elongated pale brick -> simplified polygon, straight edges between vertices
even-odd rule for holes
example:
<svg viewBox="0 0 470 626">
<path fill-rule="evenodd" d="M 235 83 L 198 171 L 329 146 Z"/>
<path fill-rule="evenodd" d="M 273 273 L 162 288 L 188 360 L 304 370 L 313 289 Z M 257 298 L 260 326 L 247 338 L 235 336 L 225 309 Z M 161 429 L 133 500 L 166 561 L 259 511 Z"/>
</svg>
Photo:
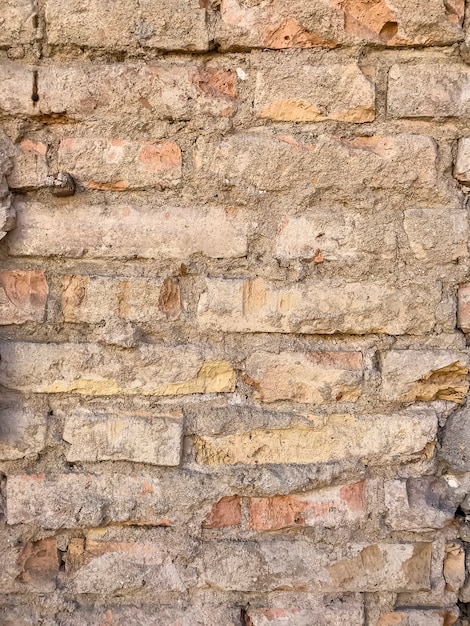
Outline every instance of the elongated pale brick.
<svg viewBox="0 0 470 626">
<path fill-rule="evenodd" d="M 443 117 L 470 116 L 470 68 L 463 64 L 458 65 L 441 63 L 419 63 L 414 65 L 406 64 L 396 64 L 391 67 L 389 74 L 387 104 L 387 111 L 393 117 Z"/>
<path fill-rule="evenodd" d="M 265 69 L 257 73 L 255 100 L 255 109 L 258 117 L 281 121 L 304 122 L 314 122 L 328 120 L 334 120 L 359 123 L 372 121 L 375 116 L 375 88 L 355 63 L 344 65 L 333 64 L 324 66 L 300 64 L 295 60 Z"/>
<path fill-rule="evenodd" d="M 121 50 L 138 45 L 166 50 L 203 51 L 208 50 L 209 41 L 206 25 L 206 10 L 198 0 L 118 0 L 109 5 L 103 4 L 102 0 L 71 0 L 68 4 L 66 13 L 60 0 L 47 0 L 46 17 L 48 37 L 49 42 L 57 45 L 70 43 L 78 45 Z"/>
<path fill-rule="evenodd" d="M 153 259 L 185 259 L 197 253 L 213 258 L 233 258 L 245 256 L 247 252 L 247 236 L 251 226 L 242 215 L 230 216 L 222 209 L 216 208 L 150 207 L 135 207 L 119 204 L 112 207 L 80 204 L 68 206 L 66 212 L 60 204 L 52 202 L 47 204 L 17 202 L 17 225 L 9 241 L 9 252 L 15 256 L 42 256 L 57 255 L 74 257 L 105 258 L 135 257 Z"/>
<path fill-rule="evenodd" d="M 431 543 L 384 543 L 372 545 L 351 545 L 328 550 L 319 548 L 315 543 L 297 539 L 295 541 L 247 542 L 214 542 L 205 544 L 196 563 L 200 571 L 200 584 L 228 591 L 257 591 L 266 592 L 284 589 L 335 591 L 392 591 L 430 589 Z"/>
<path fill-rule="evenodd" d="M 448 350 L 411 350 L 393 350 L 381 353 L 382 387 L 382 397 L 389 401 L 408 402 L 442 400 L 446 400 L 459 403 L 463 402 L 469 387 L 468 375 L 469 371 L 469 358 L 467 353 Z"/>
<path fill-rule="evenodd" d="M 16 343 L 11 342 L 0 345 L 0 383 L 8 388 L 38 393 L 76 393 L 92 395 L 136 394 L 160 396 L 234 391 L 235 373 L 228 362 L 211 358 L 207 352 L 195 347 L 180 347 L 145 344 L 133 351 L 117 351 L 92 344 Z"/>
<path fill-rule="evenodd" d="M 0 45 L 15 46 L 23 44 L 33 43 L 36 31 L 34 20 L 37 15 L 37 5 L 35 0 L 2 0 L 2 13 L 0 17 Z"/>
<path fill-rule="evenodd" d="M 73 275 L 65 275 L 62 279 L 62 313 L 66 322 L 75 322 L 98 323 L 114 317 L 119 317 L 135 322 L 151 322 L 173 317 L 179 312 L 179 288 L 176 282 L 169 284 L 168 280 L 154 279 L 146 279 L 138 277 L 124 278 L 97 276 Z M 168 289 L 172 289 L 170 295 Z"/>
<path fill-rule="evenodd" d="M 125 460 L 136 462 L 168 466 L 176 466 L 180 464 L 182 435 L 182 420 L 180 414 L 159 414 L 135 415 L 128 413 L 99 414 L 86 409 L 82 409 L 66 415 L 63 435 L 63 439 L 72 445 L 66 451 L 67 461 L 78 461 Z"/>
<path fill-rule="evenodd" d="M 174 562 L 175 558 L 164 545 L 158 545 L 153 542 L 109 541 L 100 541 L 98 535 L 98 539 L 90 538 L 83 539 L 77 538 L 72 539 L 68 549 L 67 562 L 67 589 L 75 593 L 96 593 L 107 596 L 122 595 L 123 590 L 134 591 L 145 586 L 160 591 L 184 591 L 185 587 L 179 568 Z"/>
<path fill-rule="evenodd" d="M 338 332 L 351 334 L 384 333 L 393 335 L 402 334 L 424 334 L 431 331 L 435 323 L 435 313 L 441 298 L 441 290 L 437 284 L 431 285 L 417 282 L 411 287 L 400 287 L 376 283 L 349 283 L 320 280 L 311 283 L 287 285 L 283 283 L 269 282 L 259 278 L 251 280 L 206 279 L 206 289 L 199 299 L 197 314 L 200 326 L 206 329 L 215 329 L 227 332 L 270 332 L 328 334 Z"/>
<path fill-rule="evenodd" d="M 279 222 L 275 245 L 275 257 L 283 260 L 297 259 L 323 261 L 338 261 L 353 264 L 363 260 L 394 259 L 396 254 L 397 225 L 381 214 L 358 212 L 336 208 L 326 209 L 316 209 L 312 211 L 306 211 L 300 216 L 287 215 Z"/>
<path fill-rule="evenodd" d="M 451 608 L 450 609 L 436 610 L 430 609 L 426 610 L 412 609 L 408 610 L 406 609 L 382 614 L 377 622 L 377 626 L 449 626 L 455 623 L 457 619 L 457 612 Z"/>
<path fill-rule="evenodd" d="M 365 481 L 357 483 L 322 489 L 307 493 L 289 495 L 266 498 L 251 498 L 249 508 L 249 527 L 254 530 L 269 531 L 293 527 L 315 526 L 334 528 L 365 518 L 366 512 L 366 506 Z"/>
<path fill-rule="evenodd" d="M 42 398 L 25 399 L 18 395 L 7 392 L 3 390 L 0 399 L 0 460 L 15 460 L 41 452 L 46 446 L 48 405 Z"/>
<path fill-rule="evenodd" d="M 361 394 L 363 374 L 362 354 L 358 352 L 340 352 L 316 353 L 284 352 L 277 354 L 266 352 L 256 352 L 249 356 L 245 365 L 245 370 L 248 377 L 247 381 L 256 389 L 255 397 L 265 402 L 274 402 L 278 400 L 292 400 L 298 402 L 320 404 L 339 401 L 356 401 Z"/>
<path fill-rule="evenodd" d="M 266 2 L 247 5 L 239 0 L 221 0 L 221 20 L 216 31 L 217 41 L 222 49 L 257 48 L 270 48 L 274 49 L 324 47 L 329 48 L 341 43 L 375 43 L 383 46 L 410 45 L 436 45 L 455 42 L 463 38 L 462 24 L 464 13 L 464 0 L 456 0 L 451 3 L 440 0 L 406 0 L 393 3 L 381 0 L 371 4 L 370 0 L 344 0 L 340 3 L 334 0 L 317 0 L 314 4 L 295 0 L 287 4 L 281 0 L 270 0 Z"/>
<path fill-rule="evenodd" d="M 325 626 L 342 626 L 345 622 L 350 626 L 364 626 L 364 606 L 360 596 L 347 596 L 335 599 L 321 598 L 308 602 L 297 602 L 297 606 L 286 606 L 277 601 L 274 606 L 263 608 L 255 608 L 250 606 L 246 612 L 253 626 L 311 626 L 316 623 Z"/>
<path fill-rule="evenodd" d="M 67 138 L 61 141 L 58 153 L 58 164 L 60 169 L 68 172 L 78 181 L 90 189 L 121 190 L 145 187 L 161 189 L 175 187 L 181 179 L 182 161 L 180 148 L 174 143 L 167 141 L 133 141 L 118 139 Z"/>
<path fill-rule="evenodd" d="M 41 322 L 45 318 L 48 287 L 43 270 L 0 270 L 0 325 L 19 324 L 29 321 Z"/>
<path fill-rule="evenodd" d="M 102 475 L 79 473 L 53 475 L 35 474 L 9 476 L 7 482 L 7 523 L 11 525 L 18 524 L 36 524 L 48 529 L 69 528 L 85 526 L 96 526 L 113 523 L 124 523 L 154 525 L 170 525 L 168 505 L 164 500 L 164 486 L 158 481 L 144 476 Z"/>
<path fill-rule="evenodd" d="M 35 111 L 45 114 L 64 114 L 75 119 L 106 118 L 121 118 L 128 115 L 138 118 L 187 120 L 197 114 L 226 117 L 235 113 L 236 87 L 236 75 L 231 71 L 214 68 L 205 68 L 200 64 L 187 65 L 163 62 L 157 63 L 144 63 L 137 62 L 105 65 L 91 64 L 46 66 L 41 68 L 38 75 L 39 97 Z"/>
<path fill-rule="evenodd" d="M 423 451 L 427 444 L 435 439 L 437 430 L 437 421 L 435 411 L 425 409 L 421 411 L 402 414 L 356 417 L 349 415 L 333 415 L 326 417 L 312 417 L 312 428 L 300 425 L 282 429 L 260 429 L 229 435 L 194 437 L 198 463 L 211 465 L 254 464 L 274 464 L 291 463 L 300 464 L 323 463 L 348 459 L 356 459 L 369 464 L 379 465 L 400 459 L 405 460 Z"/>
<path fill-rule="evenodd" d="M 394 197 L 410 200 L 410 193 L 415 202 L 426 201 L 426 207 L 435 206 L 439 199 L 443 202 L 454 196 L 456 192 L 450 190 L 446 181 L 439 181 L 436 162 L 437 153 L 435 141 L 429 136 L 402 134 L 394 136 L 370 136 L 351 139 L 322 135 L 318 136 L 312 144 L 312 137 L 267 134 L 263 131 L 248 133 L 236 133 L 228 136 L 216 143 L 212 140 L 202 139 L 198 142 L 195 162 L 201 176 L 206 176 L 208 184 L 219 190 L 221 186 L 234 187 L 240 193 L 251 196 L 260 192 L 275 193 L 288 192 L 290 201 L 297 197 L 302 198 L 316 191 L 322 193 L 322 197 L 336 200 L 344 198 L 356 203 L 364 198 L 369 204 L 386 190 L 387 207 Z"/>
</svg>

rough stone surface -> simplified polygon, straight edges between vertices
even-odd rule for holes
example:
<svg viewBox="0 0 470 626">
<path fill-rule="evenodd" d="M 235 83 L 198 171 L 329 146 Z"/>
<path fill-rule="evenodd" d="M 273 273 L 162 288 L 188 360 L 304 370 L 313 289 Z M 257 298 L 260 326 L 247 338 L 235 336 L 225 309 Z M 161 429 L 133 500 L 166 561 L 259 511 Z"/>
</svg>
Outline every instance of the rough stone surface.
<svg viewBox="0 0 470 626">
<path fill-rule="evenodd" d="M 46 279 L 43 271 L 39 270 L 24 271 L 18 270 L 0 270 L 0 325 L 21 324 L 28 321 L 42 322 L 45 316 L 48 291 Z"/>
<path fill-rule="evenodd" d="M 41 398 L 25 398 L 10 392 L 2 391 L 0 402 L 0 460 L 14 460 L 40 453 L 45 448 L 47 432 L 47 419 L 48 407 L 46 402 Z"/>
<path fill-rule="evenodd" d="M 238 434 L 214 437 L 196 437 L 195 443 L 198 461 L 203 464 L 214 465 L 243 463 L 247 464 L 286 463 L 305 464 L 338 461 L 355 458 L 371 464 L 379 465 L 400 457 L 407 458 L 422 452 L 428 443 L 432 441 L 436 434 L 436 415 L 431 411 L 423 411 L 414 415 L 408 414 L 357 418 L 351 415 L 333 415 L 326 417 L 311 417 L 312 427 L 301 426 L 276 430 L 255 430 Z"/>
</svg>

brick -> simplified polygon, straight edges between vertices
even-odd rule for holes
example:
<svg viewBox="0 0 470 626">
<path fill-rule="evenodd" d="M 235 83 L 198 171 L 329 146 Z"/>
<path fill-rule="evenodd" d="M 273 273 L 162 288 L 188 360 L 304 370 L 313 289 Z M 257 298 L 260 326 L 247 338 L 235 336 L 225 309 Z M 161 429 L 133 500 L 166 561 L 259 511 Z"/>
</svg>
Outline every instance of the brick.
<svg viewBox="0 0 470 626">
<path fill-rule="evenodd" d="M 285 589 L 333 591 L 392 591 L 430 589 L 431 544 L 427 543 L 387 543 L 372 545 L 350 544 L 347 548 L 341 547 L 321 550 L 316 543 L 298 539 L 294 541 L 275 540 L 268 542 L 214 542 L 205 544 L 196 565 L 200 572 L 198 584 L 212 586 L 224 591 L 266 592 Z"/>
<path fill-rule="evenodd" d="M 270 48 L 274 49 L 324 47 L 328 48 L 345 43 L 374 43 L 383 46 L 422 45 L 437 45 L 455 42 L 463 38 L 462 24 L 464 13 L 464 0 L 447 3 L 437 0 L 404 1 L 393 5 L 385 0 L 379 0 L 372 4 L 366 0 L 345 0 L 340 3 L 333 0 L 320 0 L 311 4 L 296 0 L 287 5 L 280 0 L 271 0 L 267 3 L 246 5 L 236 0 L 221 0 L 221 18 L 216 33 L 216 40 L 223 49 L 256 48 Z"/>
<path fill-rule="evenodd" d="M 17 562 L 21 568 L 21 572 L 18 576 L 18 580 L 32 588 L 41 591 L 54 591 L 56 587 L 56 582 L 59 571 L 59 563 L 56 539 L 45 539 L 34 542 L 30 542 L 26 544 Z"/>
<path fill-rule="evenodd" d="M 23 139 L 16 147 L 12 156 L 13 162 L 13 169 L 11 173 L 7 178 L 10 189 L 33 189 L 43 187 L 48 173 L 48 169 L 47 154 L 48 146 L 41 141 L 37 141 L 30 139 Z"/>
<path fill-rule="evenodd" d="M 75 538 L 71 540 L 67 555 L 66 566 L 68 591 L 79 594 L 88 593 L 110 596 L 121 595 L 123 591 L 140 589 L 146 587 L 160 591 L 184 591 L 184 585 L 177 567 L 167 549 L 154 543 L 115 541 L 102 541 L 87 537 L 86 539 Z"/>
<path fill-rule="evenodd" d="M 354 459 L 369 464 L 380 465 L 399 460 L 403 461 L 423 451 L 428 443 L 435 439 L 437 426 L 435 412 L 423 409 L 420 413 L 398 414 L 383 416 L 355 417 L 351 415 L 331 415 L 327 417 L 310 417 L 315 426 L 294 426 L 282 429 L 257 429 L 237 434 L 214 436 L 196 436 L 194 442 L 198 462 L 204 465 L 230 465 L 240 463 L 251 465 L 292 463 L 297 464 L 323 463 Z"/>
<path fill-rule="evenodd" d="M 212 619 L 216 620 L 217 616 L 213 606 L 207 607 L 205 611 L 193 606 L 187 608 L 173 607 L 166 604 L 158 603 L 154 605 L 126 606 L 90 606 L 86 604 L 77 606 L 73 613 L 68 612 L 61 617 L 61 626 L 155 626 L 155 616 L 158 615 L 158 626 L 206 626 L 206 624 L 215 625 L 217 621 L 211 622 L 204 621 L 207 615 Z M 239 626 L 234 622 L 228 622 L 227 607 L 224 607 L 222 619 L 226 619 L 225 626 Z M 239 617 L 239 608 L 236 616 Z M 26 626 L 35 626 L 29 624 Z"/>
<path fill-rule="evenodd" d="M 321 597 L 314 601 L 310 601 L 307 609 L 304 602 L 298 602 L 297 607 L 275 606 L 267 608 L 260 608 L 248 607 L 247 614 L 253 626 L 312 626 L 312 624 L 320 624 L 324 626 L 341 626 L 346 622 L 351 626 L 364 626 L 364 610 L 363 603 L 359 597 L 352 596 L 340 598 L 330 599 Z"/>
<path fill-rule="evenodd" d="M 274 193 L 288 193 L 289 201 L 307 199 L 315 192 L 321 194 L 322 200 L 347 200 L 357 206 L 360 201 L 367 207 L 385 191 L 387 201 L 385 205 L 388 209 L 393 198 L 402 197 L 402 202 L 396 206 L 401 210 L 403 198 L 409 201 L 411 193 L 415 202 L 425 202 L 425 208 L 434 207 L 441 198 L 440 207 L 453 193 L 447 187 L 445 181 L 439 181 L 436 166 L 436 144 L 432 138 L 419 135 L 409 135 L 358 137 L 351 139 L 323 135 L 317 136 L 313 144 L 310 136 L 273 135 L 263 131 L 248 133 L 234 133 L 219 141 L 202 139 L 198 141 L 195 162 L 200 176 L 204 176 L 214 193 L 221 188 L 232 188 L 245 197 L 259 196 L 259 192 Z"/>
<path fill-rule="evenodd" d="M 437 309 L 441 300 L 441 290 L 439 285 L 416 282 L 410 287 L 368 282 L 338 282 L 328 279 L 317 279 L 289 285 L 284 282 L 270 282 L 261 278 L 251 280 L 210 278 L 206 280 L 206 288 L 198 301 L 197 318 L 201 328 L 229 332 L 259 332 L 325 334 L 339 333 L 352 334 L 383 333 L 394 335 L 409 334 L 421 335 L 431 332 L 435 325 Z"/>
<path fill-rule="evenodd" d="M 3 390 L 0 399 L 0 460 L 15 460 L 34 455 L 42 451 L 46 444 L 48 415 L 49 409 L 47 402 L 40 398 L 28 399 L 27 401 L 19 396 Z"/>
<path fill-rule="evenodd" d="M 0 325 L 22 324 L 28 321 L 43 322 L 45 317 L 48 288 L 43 270 L 0 270 Z"/>
<path fill-rule="evenodd" d="M 387 110 L 390 115 L 397 118 L 443 117 L 466 116 L 470 115 L 470 68 L 464 65 L 452 65 L 441 63 L 419 63 L 414 65 L 394 64 L 389 71 Z"/>
<path fill-rule="evenodd" d="M 241 500 L 236 496 L 226 496 L 214 504 L 208 516 L 203 524 L 203 528 L 210 529 L 238 526 L 241 524 Z"/>
<path fill-rule="evenodd" d="M 298 216 L 287 215 L 278 223 L 274 254 L 277 259 L 286 260 L 299 259 L 317 262 L 338 262 L 349 265 L 355 265 L 364 260 L 375 264 L 378 259 L 395 259 L 397 251 L 396 247 L 397 225 L 381 214 L 360 212 L 340 209 L 327 209 L 315 208 L 315 211 L 304 211 Z"/>
<path fill-rule="evenodd" d="M 8 388 L 38 393 L 76 393 L 92 395 L 137 394 L 157 396 L 164 396 L 197 393 L 212 393 L 233 391 L 235 386 L 235 373 L 228 362 L 205 357 L 204 350 L 193 347 L 179 347 L 145 344 L 133 351 L 117 351 L 92 344 L 17 343 L 11 342 L 1 344 L 0 383 Z"/>
<path fill-rule="evenodd" d="M 466 211 L 462 210 L 434 209 L 409 209 L 404 211 L 404 227 L 412 252 L 417 259 L 435 264 L 453 263 L 458 259 L 468 259 L 468 242 L 469 232 Z"/>
<path fill-rule="evenodd" d="M 90 189 L 111 190 L 115 191 L 138 188 L 155 188 L 159 189 L 174 188 L 181 181 L 182 161 L 180 148 L 174 143 L 167 141 L 134 141 L 119 139 L 68 138 L 61 141 L 58 152 L 58 161 L 59 169 L 69 172 L 78 182 Z"/>
<path fill-rule="evenodd" d="M 155 526 L 172 524 L 168 517 L 170 502 L 164 502 L 164 493 L 165 485 L 150 477 L 134 475 L 99 475 L 83 473 L 70 473 L 53 475 L 37 474 L 13 475 L 8 477 L 6 490 L 7 498 L 7 521 L 8 525 L 23 524 L 34 524 L 47 529 L 72 528 L 84 526 L 92 527 L 113 523 Z"/>
<path fill-rule="evenodd" d="M 188 120 L 198 114 L 219 117 L 229 117 L 236 111 L 236 75 L 232 72 L 212 67 L 206 68 L 201 64 L 186 65 L 164 62 L 99 64 L 87 64 L 44 66 L 39 70 L 38 85 L 39 100 L 35 111 L 46 115 L 57 114 L 78 120 L 94 118 L 120 119 L 129 116 L 153 121 L 157 119 Z"/>
<path fill-rule="evenodd" d="M 382 614 L 377 622 L 377 626 L 450 626 L 455 622 L 457 618 L 452 610 L 400 610 Z"/>
<path fill-rule="evenodd" d="M 168 281 L 136 277 L 128 278 L 124 277 L 120 278 L 99 276 L 71 275 L 64 275 L 61 280 L 63 289 L 61 302 L 63 315 L 66 322 L 95 324 L 108 320 L 114 316 L 118 316 L 133 322 L 154 322 L 177 317 L 178 309 L 176 305 L 170 307 L 171 301 L 161 302 L 167 297 Z M 173 284 L 174 298 L 179 299 L 179 286 L 176 280 Z"/>
<path fill-rule="evenodd" d="M 192 254 L 200 254 L 212 258 L 238 258 L 246 255 L 249 225 L 242 215 L 227 215 L 222 208 L 161 207 L 147 206 L 141 207 L 117 204 L 111 208 L 105 205 L 72 205 L 65 211 L 59 201 L 46 204 L 17 202 L 17 225 L 8 242 L 10 254 L 22 256 L 45 256 L 56 255 L 73 257 L 108 258 L 188 259 Z"/>
<path fill-rule="evenodd" d="M 340 401 L 355 402 L 361 394 L 363 375 L 362 353 L 358 352 L 334 352 L 318 353 L 282 352 L 278 354 L 266 352 L 255 352 L 248 357 L 245 366 L 247 380 L 256 390 L 254 397 L 265 402 L 274 402 L 278 400 L 289 400 L 306 403 L 321 404 Z"/>
<path fill-rule="evenodd" d="M 182 439 L 182 418 L 179 412 L 160 414 L 153 412 L 136 415 L 122 412 L 118 415 L 100 414 L 86 409 L 82 409 L 66 415 L 63 435 L 63 439 L 72 445 L 66 450 L 66 457 L 69 462 L 86 461 L 121 460 L 167 466 L 176 466 L 180 463 Z"/>
<path fill-rule="evenodd" d="M 335 64 L 324 66 L 305 64 L 299 65 L 297 58 L 280 64 L 272 65 L 257 73 L 255 99 L 254 105 L 258 117 L 280 121 L 303 122 L 313 122 L 332 120 L 359 123 L 374 121 L 375 113 L 375 88 L 355 63 L 344 65 Z"/>
<path fill-rule="evenodd" d="M 191 52 L 208 50 L 209 40 L 206 25 L 206 11 L 198 0 L 119 0 L 105 6 L 100 0 L 71 0 L 65 13 L 60 0 L 48 0 L 46 10 L 46 20 L 49 43 L 57 45 L 66 44 L 121 50 L 138 46 L 163 50 L 181 50 Z"/>
<path fill-rule="evenodd" d="M 15 115 L 23 114 L 28 115 L 34 115 L 37 111 L 31 98 L 33 85 L 33 68 L 28 66 L 2 59 L 0 66 L 0 111 L 6 114 Z"/>
<path fill-rule="evenodd" d="M 294 527 L 305 527 L 316 526 L 330 528 L 336 528 L 355 521 L 365 518 L 366 506 L 365 481 L 357 483 L 322 489 L 306 493 L 265 498 L 251 498 L 249 512 L 250 518 L 249 525 L 250 529 L 264 531 L 271 531 Z"/>
<path fill-rule="evenodd" d="M 466 577 L 465 552 L 461 544 L 457 542 L 454 542 L 446 545 L 446 554 L 443 566 L 443 573 L 446 584 L 446 590 L 453 592 L 458 592 L 460 588 L 464 585 Z"/>
<path fill-rule="evenodd" d="M 16 46 L 20 44 L 28 44 L 33 42 L 35 37 L 36 31 L 34 20 L 37 15 L 37 8 L 36 3 L 32 0 L 3 0 L 2 5 L 2 14 L 0 17 L 0 46 Z"/>
<path fill-rule="evenodd" d="M 457 154 L 453 173 L 455 178 L 461 183 L 467 186 L 470 185 L 470 138 L 461 138 L 458 142 Z"/>
<path fill-rule="evenodd" d="M 393 350 L 381 353 L 382 387 L 382 398 L 389 401 L 406 402 L 446 400 L 458 403 L 463 402 L 469 387 L 468 376 L 468 357 L 465 353 L 448 350 L 431 350 Z"/>
<path fill-rule="evenodd" d="M 391 530 L 401 530 L 422 531 L 445 527 L 453 523 L 454 518 L 458 503 L 448 484 L 444 479 L 428 476 L 413 478 L 386 481 L 384 487 L 385 492 L 386 524 Z"/>
</svg>

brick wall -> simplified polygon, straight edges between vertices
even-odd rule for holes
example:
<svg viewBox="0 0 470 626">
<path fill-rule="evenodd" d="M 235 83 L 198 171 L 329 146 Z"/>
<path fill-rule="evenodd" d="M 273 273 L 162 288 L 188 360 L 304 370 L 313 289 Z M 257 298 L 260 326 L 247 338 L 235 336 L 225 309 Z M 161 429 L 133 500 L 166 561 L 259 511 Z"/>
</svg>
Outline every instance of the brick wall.
<svg viewBox="0 0 470 626">
<path fill-rule="evenodd" d="M 9 626 L 444 626 L 469 624 L 470 592 L 465 553 L 470 537 L 470 416 L 466 405 L 469 388 L 470 270 L 467 195 L 470 185 L 470 8 L 461 0 L 2 0 L 0 19 L 0 325 L 0 624 Z"/>
</svg>

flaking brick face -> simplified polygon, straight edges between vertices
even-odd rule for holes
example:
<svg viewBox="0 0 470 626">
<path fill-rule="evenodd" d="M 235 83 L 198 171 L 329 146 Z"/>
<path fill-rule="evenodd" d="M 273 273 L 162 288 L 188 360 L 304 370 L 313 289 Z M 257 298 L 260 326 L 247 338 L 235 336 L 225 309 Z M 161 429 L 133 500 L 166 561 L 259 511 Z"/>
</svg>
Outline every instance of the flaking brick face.
<svg viewBox="0 0 470 626">
<path fill-rule="evenodd" d="M 450 0 L 2 0 L 0 14 L 0 625 L 22 626 L 469 626 L 470 458 L 468 423 L 470 303 L 469 205 L 470 181 L 470 1 Z"/>
</svg>

